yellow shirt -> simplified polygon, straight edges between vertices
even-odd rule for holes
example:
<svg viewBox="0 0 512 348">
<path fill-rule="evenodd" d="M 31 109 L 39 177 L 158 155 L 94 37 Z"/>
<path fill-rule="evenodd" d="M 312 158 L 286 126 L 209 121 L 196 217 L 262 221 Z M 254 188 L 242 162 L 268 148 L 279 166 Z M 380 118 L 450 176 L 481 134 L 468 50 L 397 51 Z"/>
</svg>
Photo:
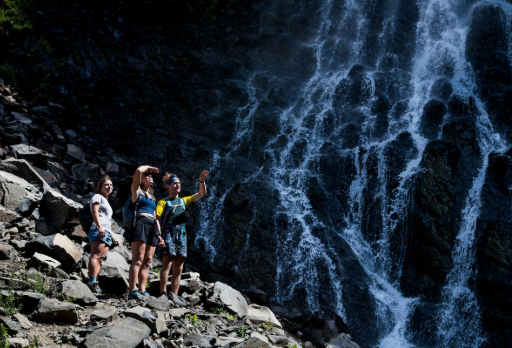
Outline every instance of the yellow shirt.
<svg viewBox="0 0 512 348">
<path fill-rule="evenodd" d="M 157 217 L 161 217 L 164 214 L 166 206 L 167 203 L 165 199 L 161 199 L 158 203 L 156 209 L 156 215 Z M 184 201 L 186 209 L 190 209 L 188 208 L 194 203 L 194 199 L 193 196 L 189 196 L 185 197 L 181 197 Z"/>
</svg>

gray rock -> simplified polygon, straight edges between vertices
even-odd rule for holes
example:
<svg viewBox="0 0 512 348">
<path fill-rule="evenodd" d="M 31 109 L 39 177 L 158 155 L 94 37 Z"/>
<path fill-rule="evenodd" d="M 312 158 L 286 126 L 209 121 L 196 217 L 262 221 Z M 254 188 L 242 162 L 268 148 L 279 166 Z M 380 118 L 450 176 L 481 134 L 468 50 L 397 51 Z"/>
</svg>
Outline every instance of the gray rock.
<svg viewBox="0 0 512 348">
<path fill-rule="evenodd" d="M 59 181 L 55 175 L 49 171 L 38 168 L 34 166 L 34 170 L 41 176 L 50 187 L 54 187 L 54 188 L 59 186 Z"/>
<path fill-rule="evenodd" d="M 70 277 L 67 273 L 62 270 L 58 268 L 51 268 L 50 272 L 50 276 L 55 278 L 62 279 L 70 279 Z"/>
<path fill-rule="evenodd" d="M 58 230 L 79 224 L 78 217 L 79 219 L 79 213 L 82 208 L 82 205 L 53 190 L 49 190 L 44 194 L 40 210 L 41 214 L 46 217 L 51 224 Z"/>
<path fill-rule="evenodd" d="M 17 251 L 24 251 L 28 242 L 29 241 L 23 240 L 11 240 L 10 243 Z"/>
<path fill-rule="evenodd" d="M 3 244 L 5 243 L 0 243 L 0 260 L 7 260 L 12 261 L 14 256 L 13 248 L 11 245 Z"/>
<path fill-rule="evenodd" d="M 135 348 L 139 346 L 144 339 L 148 338 L 151 332 L 150 328 L 142 322 L 133 318 L 126 318 L 124 319 L 115 321 L 105 327 L 96 330 L 88 334 L 84 342 L 84 346 L 88 348 L 102 348 L 106 347 L 111 348 Z"/>
<path fill-rule="evenodd" d="M 272 338 L 269 337 L 278 337 L 276 336 L 269 336 L 267 339 L 267 336 L 265 336 L 255 331 L 253 331 L 252 333 L 251 331 L 250 337 L 254 337 L 259 339 L 264 342 L 269 343 L 270 341 L 268 340 Z"/>
<path fill-rule="evenodd" d="M 68 233 L 67 234 L 68 237 L 73 240 L 76 241 L 82 242 L 83 241 L 88 241 L 88 237 L 87 233 L 84 232 L 80 224 L 76 226 L 72 227 Z"/>
<path fill-rule="evenodd" d="M 246 301 L 242 294 L 236 290 L 225 284 L 220 282 L 216 282 L 214 286 L 213 293 L 211 297 L 208 301 L 211 305 L 216 306 L 224 306 L 225 309 L 233 313 L 238 315 L 239 318 L 242 318 L 246 316 L 248 311 L 248 306 Z"/>
<path fill-rule="evenodd" d="M 46 298 L 41 301 L 39 306 L 38 311 L 42 320 L 47 322 L 54 321 L 60 321 L 60 320 L 68 322 L 75 324 L 78 322 L 78 315 L 74 304 L 67 303 L 54 299 L 46 299 Z"/>
<path fill-rule="evenodd" d="M 66 130 L 65 132 L 70 140 L 72 140 L 76 138 L 77 136 L 76 132 L 75 132 L 72 130 Z"/>
<path fill-rule="evenodd" d="M 124 311 L 123 314 L 127 317 L 134 318 L 143 322 L 150 328 L 152 332 L 158 334 L 163 331 L 167 329 L 165 318 L 165 314 L 162 312 L 158 312 L 158 317 L 155 317 L 148 308 L 138 306 Z"/>
<path fill-rule="evenodd" d="M 180 307 L 185 307 L 190 305 L 186 300 L 179 296 L 171 292 L 169 292 L 169 295 L 170 299 L 172 302 Z"/>
<path fill-rule="evenodd" d="M 146 303 L 147 307 L 157 310 L 167 312 L 169 309 L 169 302 L 168 297 L 164 296 L 156 297 L 150 296 L 142 299 L 147 302 Z"/>
<path fill-rule="evenodd" d="M 24 290 L 29 288 L 29 284 L 23 280 L 17 279 L 13 279 L 5 277 L 0 277 L 0 289 L 7 289 L 11 286 L 13 290 Z"/>
<path fill-rule="evenodd" d="M 37 114 L 42 115 L 42 114 L 50 116 L 50 110 L 48 106 L 36 106 L 29 110 L 33 113 Z"/>
<path fill-rule="evenodd" d="M 29 265 L 34 266 L 37 270 L 40 266 L 42 270 L 49 270 L 52 268 L 61 268 L 61 263 L 53 258 L 46 255 L 35 252 L 31 258 L 30 261 Z"/>
<path fill-rule="evenodd" d="M 342 333 L 334 337 L 328 344 L 327 342 L 326 348 L 360 348 L 360 347 L 352 338 L 349 334 Z"/>
<path fill-rule="evenodd" d="M 12 317 L 21 324 L 21 328 L 25 330 L 29 330 L 32 326 L 32 324 L 29 319 L 20 313 L 17 313 Z"/>
<path fill-rule="evenodd" d="M 267 343 L 263 341 L 258 338 L 254 337 L 252 337 L 252 338 L 234 346 L 234 347 L 243 348 L 270 348 L 270 345 Z"/>
<path fill-rule="evenodd" d="M 11 113 L 14 118 L 24 124 L 30 124 L 32 123 L 32 119 L 25 114 L 23 114 L 16 112 L 12 111 Z"/>
<path fill-rule="evenodd" d="M 68 170 L 61 166 L 59 163 L 55 162 L 48 161 L 46 164 L 49 171 L 59 179 L 59 181 L 67 182 L 71 180 L 71 175 Z"/>
<path fill-rule="evenodd" d="M 62 292 L 76 299 L 76 302 L 81 305 L 92 306 L 96 305 L 98 300 L 96 296 L 92 292 L 83 282 L 76 280 L 67 280 L 62 283 Z"/>
<path fill-rule="evenodd" d="M 27 291 L 27 292 L 20 291 L 16 291 L 16 294 L 20 295 L 22 300 L 22 304 L 21 313 L 25 314 L 27 315 L 32 313 L 39 305 L 42 299 L 44 299 L 44 295 L 38 293 L 32 292 Z M 8 296 L 8 292 L 4 290 L 3 289 L 0 293 L 3 296 Z"/>
<path fill-rule="evenodd" d="M 148 340 L 144 340 L 143 343 L 143 348 L 162 348 L 165 347 L 161 344 L 157 342 L 152 342 Z"/>
<path fill-rule="evenodd" d="M 271 306 L 270 308 L 275 315 L 277 315 L 287 319 L 292 320 L 302 317 L 302 313 L 301 313 L 297 311 L 289 310 L 283 307 L 277 306 Z"/>
<path fill-rule="evenodd" d="M 72 172 L 75 177 L 79 180 L 88 181 L 98 181 L 100 177 L 104 174 L 103 170 L 96 164 L 91 163 L 87 162 L 88 163 L 80 163 L 72 166 Z"/>
<path fill-rule="evenodd" d="M 5 208 L 5 207 L 0 206 L 0 222 L 8 223 L 12 223 L 16 221 L 21 220 L 22 218 L 20 215 L 13 211 Z"/>
<path fill-rule="evenodd" d="M 0 164 L 0 170 L 7 172 L 22 178 L 37 188 L 40 192 L 44 193 L 51 188 L 46 182 L 37 172 L 26 160 L 22 159 L 9 158 L 4 161 Z"/>
<path fill-rule="evenodd" d="M 275 327 L 282 328 L 281 323 L 277 319 L 272 311 L 267 307 L 262 306 L 254 304 L 252 304 L 247 307 L 248 308 L 247 313 L 247 317 L 251 322 L 255 324 L 259 324 L 270 321 Z"/>
<path fill-rule="evenodd" d="M 24 347 L 29 346 L 29 340 L 26 338 L 25 338 L 12 337 L 8 338 L 9 347 L 20 348 Z"/>
<path fill-rule="evenodd" d="M 90 320 L 92 321 L 101 320 L 105 320 L 108 322 L 112 322 L 118 319 L 117 310 L 115 307 L 114 307 L 104 310 L 96 310 L 91 313 Z"/>
<path fill-rule="evenodd" d="M 67 164 L 84 163 L 86 162 L 85 158 L 87 157 L 81 148 L 73 144 L 67 144 L 66 147 L 66 151 L 64 159 L 63 163 Z"/>
<path fill-rule="evenodd" d="M 204 336 L 200 334 L 196 333 L 192 333 L 185 338 L 184 337 L 183 345 L 186 346 L 192 346 L 202 348 L 208 348 L 213 347 L 213 341 L 212 343 L 213 338 L 208 336 Z"/>
<path fill-rule="evenodd" d="M 114 250 L 108 252 L 107 260 L 103 260 L 98 278 L 103 287 L 105 287 L 109 292 L 117 294 L 126 294 L 128 291 L 128 272 L 130 267 L 125 258 Z"/>
<path fill-rule="evenodd" d="M 29 214 L 42 199 L 42 193 L 34 186 L 25 180 L 10 173 L 2 171 L 0 171 L 0 202 L 3 206 L 20 214 Z"/>
<path fill-rule="evenodd" d="M 190 295 L 186 293 L 183 293 L 182 297 L 187 301 L 193 306 L 199 303 L 200 301 L 200 300 L 199 296 L 195 295 Z"/>
<path fill-rule="evenodd" d="M 286 337 L 282 336 L 272 336 L 274 335 L 268 336 L 268 338 L 273 345 L 281 347 L 285 347 L 286 345 L 290 343 L 290 342 Z"/>
<path fill-rule="evenodd" d="M 215 347 L 225 347 L 227 344 L 229 348 L 230 347 L 238 343 L 240 343 L 244 341 L 244 339 L 243 338 L 235 337 L 217 337 L 216 340 Z"/>
<path fill-rule="evenodd" d="M 13 152 L 16 159 L 24 159 L 33 164 L 40 163 L 48 160 L 52 161 L 56 160 L 56 156 L 43 150 L 39 149 L 39 148 L 24 144 L 20 144 L 16 145 L 11 145 L 11 149 Z"/>
<path fill-rule="evenodd" d="M 62 263 L 62 268 L 66 271 L 70 271 L 74 269 L 77 264 L 82 258 L 83 255 L 77 247 L 67 236 L 57 233 L 57 234 L 48 236 L 40 237 L 35 241 L 31 241 L 27 247 L 30 249 L 55 258 Z"/>
<path fill-rule="evenodd" d="M 169 310 L 169 314 L 171 315 L 172 319 L 178 319 L 184 316 L 189 313 L 191 313 L 191 309 L 185 308 L 174 308 Z"/>
<path fill-rule="evenodd" d="M 15 334 L 19 331 L 21 330 L 22 326 L 20 323 L 9 319 L 5 317 L 0 317 L 0 324 L 4 324 L 3 325 L 7 330 L 9 334 Z"/>
</svg>

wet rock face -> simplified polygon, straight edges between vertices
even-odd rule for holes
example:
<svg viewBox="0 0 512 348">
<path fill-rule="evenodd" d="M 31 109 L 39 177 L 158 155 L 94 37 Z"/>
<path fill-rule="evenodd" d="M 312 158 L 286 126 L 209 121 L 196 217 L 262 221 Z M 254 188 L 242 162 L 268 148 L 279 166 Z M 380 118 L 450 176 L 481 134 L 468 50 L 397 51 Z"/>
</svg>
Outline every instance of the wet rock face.
<svg viewBox="0 0 512 348">
<path fill-rule="evenodd" d="M 476 230 L 476 252 L 478 272 L 476 276 L 476 284 L 479 305 L 482 307 L 483 321 L 486 326 L 500 332 L 506 332 L 512 319 L 512 302 L 509 295 L 512 290 L 512 242 L 512 210 L 510 206 L 510 189 L 512 185 L 512 180 L 509 174 L 512 167 L 512 150 L 504 154 L 491 154 L 486 175 L 486 181 L 482 190 L 482 211 L 479 218 Z"/>
<path fill-rule="evenodd" d="M 509 115 L 512 108 L 510 101 L 512 82 L 512 72 L 510 59 L 508 54 L 509 46 L 507 16 L 501 7 L 490 4 L 483 4 L 476 7 L 473 11 L 473 17 L 471 27 L 467 37 L 466 46 L 466 57 L 475 70 L 478 87 L 481 95 L 486 102 L 486 109 L 496 127 L 503 127 L 509 139 L 512 135 L 511 123 Z"/>
</svg>

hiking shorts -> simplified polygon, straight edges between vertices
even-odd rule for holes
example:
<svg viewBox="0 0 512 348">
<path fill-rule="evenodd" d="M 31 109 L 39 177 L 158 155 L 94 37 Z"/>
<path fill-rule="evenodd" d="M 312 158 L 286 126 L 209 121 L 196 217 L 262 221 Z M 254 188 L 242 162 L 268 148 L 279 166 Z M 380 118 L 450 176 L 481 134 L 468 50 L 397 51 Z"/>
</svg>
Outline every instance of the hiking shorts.
<svg viewBox="0 0 512 348">
<path fill-rule="evenodd" d="M 176 256 L 187 257 L 187 237 L 185 229 L 178 226 L 174 228 L 170 228 L 166 227 L 163 234 L 163 238 L 165 242 L 165 248 L 161 248 L 160 253 L 162 256 L 167 255 Z"/>
<path fill-rule="evenodd" d="M 155 220 L 146 216 L 142 215 L 137 217 L 136 223 L 132 231 L 130 231 L 128 240 L 130 244 L 134 242 L 141 241 L 149 246 L 156 246 L 158 243 L 158 238 L 155 232 L 156 227 L 155 226 Z"/>
<path fill-rule="evenodd" d="M 109 231 L 105 230 L 105 237 L 101 238 L 99 236 L 99 232 L 98 228 L 93 228 L 95 229 L 90 229 L 88 234 L 89 244 L 90 244 L 94 241 L 98 240 L 99 241 L 103 241 L 110 248 L 112 244 L 112 240 L 111 235 Z"/>
</svg>

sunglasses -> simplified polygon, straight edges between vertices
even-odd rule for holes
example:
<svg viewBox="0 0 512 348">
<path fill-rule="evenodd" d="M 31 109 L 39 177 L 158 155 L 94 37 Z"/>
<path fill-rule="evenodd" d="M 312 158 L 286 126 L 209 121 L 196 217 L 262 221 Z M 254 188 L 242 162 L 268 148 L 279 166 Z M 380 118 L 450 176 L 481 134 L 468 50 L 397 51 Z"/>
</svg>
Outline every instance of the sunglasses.
<svg viewBox="0 0 512 348">
<path fill-rule="evenodd" d="M 143 173 L 144 176 L 152 176 L 152 174 L 150 173 Z"/>
</svg>

